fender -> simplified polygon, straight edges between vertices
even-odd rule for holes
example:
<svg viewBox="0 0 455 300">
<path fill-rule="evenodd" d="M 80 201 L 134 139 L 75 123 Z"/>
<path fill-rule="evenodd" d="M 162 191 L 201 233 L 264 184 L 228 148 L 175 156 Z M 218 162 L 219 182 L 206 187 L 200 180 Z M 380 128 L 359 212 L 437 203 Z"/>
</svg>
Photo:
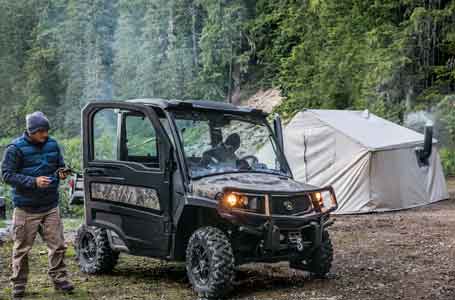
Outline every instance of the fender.
<svg viewBox="0 0 455 300">
<path fill-rule="evenodd" d="M 185 207 L 190 206 L 199 207 L 210 208 L 216 210 L 218 205 L 218 201 L 207 198 L 198 196 L 186 196 L 182 198 L 185 200 L 181 202 L 184 205 L 179 205 L 176 209 L 174 217 L 174 225 L 177 226 L 185 208 Z"/>
</svg>

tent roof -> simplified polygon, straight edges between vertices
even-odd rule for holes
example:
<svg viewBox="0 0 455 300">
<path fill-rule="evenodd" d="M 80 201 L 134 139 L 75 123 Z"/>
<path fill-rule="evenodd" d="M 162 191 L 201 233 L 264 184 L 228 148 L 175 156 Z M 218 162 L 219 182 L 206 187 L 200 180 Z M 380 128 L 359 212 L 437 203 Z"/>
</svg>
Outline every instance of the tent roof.
<svg viewBox="0 0 455 300">
<path fill-rule="evenodd" d="M 417 132 L 386 120 L 366 111 L 340 110 L 312 110 L 304 110 L 310 113 L 323 122 L 363 145 L 371 150 L 384 150 L 404 147 L 418 145 L 423 143 L 424 136 Z"/>
</svg>

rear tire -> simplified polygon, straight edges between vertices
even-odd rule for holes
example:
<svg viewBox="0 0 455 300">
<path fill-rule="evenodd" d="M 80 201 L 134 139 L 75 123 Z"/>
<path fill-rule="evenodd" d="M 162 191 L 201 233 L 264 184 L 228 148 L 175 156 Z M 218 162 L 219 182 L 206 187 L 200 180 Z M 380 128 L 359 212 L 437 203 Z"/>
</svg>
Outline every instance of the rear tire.
<svg viewBox="0 0 455 300">
<path fill-rule="evenodd" d="M 89 274 L 99 274 L 111 272 L 117 263 L 118 261 L 119 253 L 112 250 L 108 238 L 107 231 L 102 228 L 90 227 L 83 224 L 79 228 L 77 232 L 74 245 L 76 252 L 76 257 L 79 265 L 82 272 Z"/>
<path fill-rule="evenodd" d="M 195 231 L 190 238 L 186 252 L 186 263 L 187 275 L 192 285 L 194 290 L 198 293 L 199 297 L 207 299 L 217 299 L 226 295 L 231 290 L 235 272 L 235 261 L 231 244 L 227 237 L 221 230 L 214 227 L 204 227 Z"/>
</svg>

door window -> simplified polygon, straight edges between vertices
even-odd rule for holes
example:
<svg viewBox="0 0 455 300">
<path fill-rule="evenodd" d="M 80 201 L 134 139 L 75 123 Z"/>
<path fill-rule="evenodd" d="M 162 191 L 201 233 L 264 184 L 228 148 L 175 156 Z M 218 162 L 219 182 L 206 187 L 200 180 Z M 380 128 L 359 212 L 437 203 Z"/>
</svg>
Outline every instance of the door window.
<svg viewBox="0 0 455 300">
<path fill-rule="evenodd" d="M 140 163 L 151 168 L 159 168 L 158 142 L 156 132 L 154 126 L 146 116 L 140 113 L 116 109 L 102 109 L 95 114 L 93 121 L 93 134 L 94 160 L 127 161 Z"/>
<path fill-rule="evenodd" d="M 97 112 L 94 117 L 93 122 L 93 133 L 94 139 L 93 143 L 94 151 L 94 160 L 117 160 L 118 138 L 117 139 L 118 121 L 118 113 L 113 109 L 104 109 Z"/>
<path fill-rule="evenodd" d="M 139 162 L 153 168 L 159 168 L 158 146 L 156 132 L 152 124 L 145 116 L 137 115 L 125 115 L 125 144 L 123 148 L 125 152 L 122 156 L 127 161 Z"/>
</svg>

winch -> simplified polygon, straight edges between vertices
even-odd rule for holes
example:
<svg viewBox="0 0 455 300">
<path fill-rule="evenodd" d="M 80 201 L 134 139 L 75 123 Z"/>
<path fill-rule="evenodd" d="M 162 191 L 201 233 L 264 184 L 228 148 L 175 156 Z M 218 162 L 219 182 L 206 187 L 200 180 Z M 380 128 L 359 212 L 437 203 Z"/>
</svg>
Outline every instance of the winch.
<svg viewBox="0 0 455 300">
<path fill-rule="evenodd" d="M 288 234 L 288 238 L 289 244 L 293 245 L 298 251 L 302 251 L 304 247 L 303 245 L 303 241 L 301 232 L 300 231 L 296 231 L 294 232 L 289 232 Z"/>
</svg>

